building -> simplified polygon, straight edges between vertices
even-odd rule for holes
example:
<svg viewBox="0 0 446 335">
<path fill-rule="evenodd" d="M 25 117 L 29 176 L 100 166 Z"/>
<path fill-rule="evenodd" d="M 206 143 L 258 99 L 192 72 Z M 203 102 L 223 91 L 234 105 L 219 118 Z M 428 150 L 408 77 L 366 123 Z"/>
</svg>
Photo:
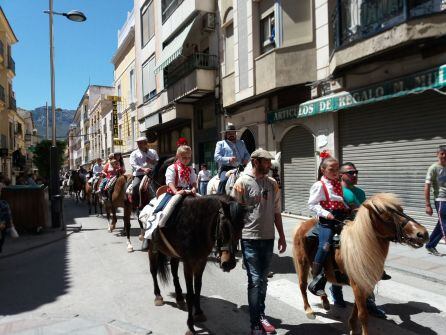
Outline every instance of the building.
<svg viewBox="0 0 446 335">
<path fill-rule="evenodd" d="M 260 146 L 275 154 L 281 152 L 283 187 L 283 209 L 292 213 L 308 214 L 305 210 L 308 197 L 308 191 L 316 176 L 315 148 L 309 144 L 314 139 L 303 136 L 305 130 L 314 126 L 309 119 L 308 124 L 291 121 L 270 123 L 267 117 L 271 111 L 282 110 L 311 99 L 311 84 L 317 80 L 317 63 L 316 54 L 319 47 L 316 43 L 315 10 L 313 1 L 273 0 L 250 1 L 238 0 L 219 0 L 220 28 L 220 57 L 222 97 L 222 104 L 225 114 L 221 122 L 233 122 L 240 131 L 238 135 L 245 143 L 249 152 Z"/>
<path fill-rule="evenodd" d="M 388 1 L 378 2 L 369 0 L 343 1 L 322 1 L 315 1 L 315 13 L 317 80 L 312 86 L 312 100 L 272 111 L 267 116 L 281 141 L 285 210 L 298 214 L 306 214 L 302 207 L 287 199 L 286 185 L 299 183 L 301 175 L 314 172 L 317 159 L 314 153 L 323 150 L 328 150 L 343 162 L 354 162 L 360 172 L 360 184 L 369 196 L 378 192 L 395 192 L 403 201 L 409 215 L 432 227 L 434 220 L 424 214 L 423 186 L 427 167 L 436 160 L 435 156 L 437 145 L 446 143 L 445 123 L 446 94 L 444 88 L 446 84 L 446 26 L 444 1 Z M 288 134 L 296 139 L 293 147 L 286 146 Z M 301 154 L 307 152 L 304 160 Z"/>
<path fill-rule="evenodd" d="M 121 151 L 125 162 L 125 166 L 129 166 L 128 160 L 131 152 L 136 148 L 136 139 L 139 135 L 139 123 L 137 119 L 136 102 L 136 92 L 138 88 L 136 80 L 135 57 L 135 20 L 134 9 L 127 14 L 127 20 L 118 32 L 118 47 L 112 59 L 114 67 L 114 78 L 115 96 L 121 97 L 117 105 L 118 109 L 118 131 L 119 141 L 123 141 L 121 145 L 115 145 L 115 151 Z"/>
<path fill-rule="evenodd" d="M 33 115 L 32 112 L 17 108 L 17 113 L 23 121 L 23 133 L 24 131 L 23 153 L 25 156 L 26 161 L 26 165 L 25 169 L 30 172 L 36 170 L 36 168 L 33 164 L 33 151 L 35 146 L 39 141 L 39 137 L 37 133 L 37 130 L 34 125 Z"/>
<path fill-rule="evenodd" d="M 12 47 L 18 40 L 1 7 L 0 8 L 0 171 L 11 179 L 12 173 L 12 154 L 20 148 L 19 128 L 18 124 L 22 124 L 19 117 L 16 112 L 16 103 L 15 94 L 13 90 L 13 79 L 15 76 L 15 63 L 12 56 Z"/>
<path fill-rule="evenodd" d="M 169 156 L 175 154 L 178 137 L 185 137 L 194 150 L 193 164 L 206 162 L 214 167 L 213 154 L 217 138 L 218 120 L 216 114 L 221 112 L 216 91 L 219 87 L 218 62 L 218 18 L 216 1 L 176 0 L 151 1 L 134 0 L 135 28 L 135 41 L 136 97 L 139 128 L 152 143 L 157 143 L 157 149 L 160 156 Z"/>
<path fill-rule="evenodd" d="M 114 88 L 109 86 L 93 85 L 89 85 L 86 90 L 80 101 L 74 116 L 73 121 L 68 134 L 68 144 L 69 150 L 68 152 L 70 169 L 75 169 L 80 166 L 89 168 L 92 161 L 99 157 L 104 158 L 108 151 L 112 152 L 112 145 L 109 140 L 112 127 L 112 121 L 110 116 L 104 122 L 104 118 L 111 110 L 111 103 L 107 98 L 114 94 Z"/>
</svg>

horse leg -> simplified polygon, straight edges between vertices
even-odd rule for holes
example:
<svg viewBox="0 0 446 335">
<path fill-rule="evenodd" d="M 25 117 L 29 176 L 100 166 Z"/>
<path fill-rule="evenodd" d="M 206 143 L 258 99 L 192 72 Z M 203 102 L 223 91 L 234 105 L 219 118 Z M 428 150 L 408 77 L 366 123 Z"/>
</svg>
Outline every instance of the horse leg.
<svg viewBox="0 0 446 335">
<path fill-rule="evenodd" d="M 152 246 L 150 246 L 148 252 L 149 261 L 150 267 L 150 271 L 151 273 L 154 286 L 154 292 L 155 298 L 154 302 L 155 306 L 160 306 L 164 305 L 163 297 L 161 295 L 157 277 L 158 269 L 157 265 L 158 259 L 158 254 L 153 252 L 152 250 Z"/>
<path fill-rule="evenodd" d="M 200 300 L 202 284 L 202 277 L 206 264 L 206 259 L 200 266 L 194 276 L 194 305 L 195 309 L 194 320 L 196 322 L 202 322 L 206 321 L 206 317 L 203 312 L 200 305 Z"/>
<path fill-rule="evenodd" d="M 300 253 L 305 252 L 300 244 L 295 244 L 293 250 L 293 257 L 294 263 L 298 276 L 299 287 L 300 289 L 304 304 L 304 308 L 307 318 L 311 319 L 315 319 L 315 315 L 313 309 L 309 303 L 307 294 L 308 278 L 310 266 L 308 262 L 306 261 L 305 257 L 300 256 Z"/>
<path fill-rule="evenodd" d="M 124 227 L 127 239 L 127 251 L 129 252 L 133 252 L 134 250 L 130 240 L 130 235 L 131 221 L 130 223 L 131 209 L 129 205 L 124 204 L 124 217 L 123 219 L 124 223 Z"/>
<path fill-rule="evenodd" d="M 140 221 L 139 217 L 140 211 L 138 208 L 136 211 L 136 216 L 138 223 L 140 227 L 140 233 L 138 237 L 140 241 L 143 241 L 144 239 L 145 231 L 143 225 L 144 224 Z"/>
<path fill-rule="evenodd" d="M 170 263 L 172 276 L 175 289 L 176 300 L 177 306 L 181 309 L 185 309 L 186 306 L 185 303 L 182 290 L 179 279 L 178 275 L 179 261 L 177 258 L 171 258 L 171 259 Z"/>
<path fill-rule="evenodd" d="M 193 282 L 194 276 L 192 268 L 192 266 L 186 262 L 185 261 L 183 265 L 184 269 L 184 276 L 186 284 L 187 291 L 186 298 L 188 313 L 187 323 L 189 330 L 186 334 L 187 335 L 191 335 L 196 334 L 194 327 L 193 309 L 194 305 L 194 287 Z"/>
<path fill-rule="evenodd" d="M 355 300 L 354 309 L 351 316 L 349 322 L 351 330 L 351 334 L 355 333 L 356 327 L 356 321 L 358 317 L 361 324 L 362 335 L 368 335 L 368 313 L 366 305 L 366 299 L 367 297 L 353 281 L 350 282 L 354 294 Z"/>
</svg>

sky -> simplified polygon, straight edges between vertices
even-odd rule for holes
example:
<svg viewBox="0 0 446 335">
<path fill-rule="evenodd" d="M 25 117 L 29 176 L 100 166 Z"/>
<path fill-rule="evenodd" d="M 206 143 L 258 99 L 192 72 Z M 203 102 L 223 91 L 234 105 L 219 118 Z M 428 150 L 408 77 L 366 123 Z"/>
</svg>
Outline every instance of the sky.
<svg viewBox="0 0 446 335">
<path fill-rule="evenodd" d="M 53 10 L 57 12 L 67 12 L 71 10 L 80 10 L 86 15 L 87 21 L 81 23 L 73 22 L 62 16 L 54 16 L 55 81 L 56 107 L 66 109 L 76 109 L 83 94 L 89 83 L 97 85 L 113 85 L 113 66 L 110 61 L 117 48 L 117 33 L 126 21 L 127 13 L 133 6 L 133 0 L 53 0 Z M 19 42 L 12 46 L 12 56 L 16 64 L 16 76 L 13 80 L 13 89 L 16 94 L 17 106 L 29 110 L 45 105 L 46 101 L 51 102 L 49 47 L 49 17 L 42 12 L 48 9 L 49 0 L 0 0 L 0 4 Z"/>
</svg>

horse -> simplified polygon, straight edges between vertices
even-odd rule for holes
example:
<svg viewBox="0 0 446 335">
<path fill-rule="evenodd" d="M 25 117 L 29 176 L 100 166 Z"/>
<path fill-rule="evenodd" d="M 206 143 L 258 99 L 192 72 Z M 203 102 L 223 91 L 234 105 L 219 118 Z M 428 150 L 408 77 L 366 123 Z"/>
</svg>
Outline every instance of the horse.
<svg viewBox="0 0 446 335">
<path fill-rule="evenodd" d="M 79 202 L 81 192 L 84 188 L 84 182 L 82 178 L 78 172 L 76 171 L 72 171 L 70 177 L 69 185 L 70 184 L 72 184 L 71 191 L 75 194 L 76 202 Z"/>
<path fill-rule="evenodd" d="M 353 290 L 355 301 L 349 321 L 351 333 L 355 332 L 358 318 L 361 324 L 362 335 L 368 335 L 367 321 L 368 317 L 366 305 L 366 299 L 372 292 L 377 283 L 381 279 L 384 269 L 384 265 L 391 241 L 408 245 L 415 248 L 421 248 L 428 239 L 428 233 L 426 228 L 404 213 L 400 200 L 395 195 L 388 193 L 381 193 L 373 196 L 364 202 L 359 208 L 354 221 L 347 221 L 340 235 L 340 248 L 334 249 L 324 264 L 324 273 L 329 282 L 345 285 L 340 276 L 336 276 L 335 269 L 346 275 L 346 279 Z M 300 290 L 303 298 L 305 311 L 308 318 L 314 319 L 315 315 L 309 304 L 307 296 L 307 281 L 310 267 L 318 247 L 317 238 L 308 238 L 307 234 L 317 222 L 315 218 L 302 223 L 295 231 L 293 237 L 293 259 L 298 277 Z M 330 306 L 326 295 L 321 297 L 324 309 L 329 310 Z"/>
<path fill-rule="evenodd" d="M 226 195 L 230 195 L 233 187 L 235 183 L 240 176 L 243 172 L 245 168 L 241 165 L 239 165 L 239 166 L 233 169 L 226 172 L 227 178 L 228 176 L 227 182 L 225 186 L 225 193 Z M 217 194 L 218 188 L 220 181 L 219 175 L 218 174 L 213 177 L 212 177 L 208 183 L 207 188 L 207 194 L 211 195 L 213 194 Z M 250 164 L 246 167 L 250 168 Z"/>
<path fill-rule="evenodd" d="M 91 214 L 92 204 L 94 207 L 95 214 L 98 214 L 97 206 L 99 209 L 101 215 L 103 214 L 102 209 L 102 204 L 100 200 L 100 197 L 97 191 L 101 182 L 102 178 L 100 178 L 94 183 L 96 184 L 92 185 L 89 182 L 85 183 L 85 188 L 84 192 L 88 207 L 88 213 Z"/>
<path fill-rule="evenodd" d="M 116 210 L 120 207 L 124 208 L 124 214 L 123 218 L 124 224 L 124 229 L 127 239 L 127 251 L 132 253 L 134 249 L 130 241 L 131 215 L 135 209 L 140 229 L 139 240 L 143 241 L 145 232 L 143 224 L 139 219 L 139 207 L 131 202 L 126 195 L 126 191 L 132 179 L 131 176 L 120 175 L 117 179 L 113 188 L 110 199 L 102 199 L 107 216 L 108 224 L 108 231 L 111 232 L 115 229 L 117 221 Z M 172 160 L 172 157 L 163 157 L 158 162 L 150 176 L 150 183 L 147 189 L 143 191 L 141 195 L 142 207 L 148 204 L 155 194 L 154 190 L 165 184 L 165 171 Z"/>
<path fill-rule="evenodd" d="M 162 282 L 166 283 L 169 278 L 169 273 L 167 267 L 167 257 L 171 257 L 170 262 L 177 304 L 181 309 L 184 305 L 184 300 L 178 277 L 178 267 L 180 258 L 183 262 L 184 274 L 187 290 L 186 298 L 188 314 L 187 324 L 189 331 L 185 334 L 195 334 L 194 322 L 201 322 L 207 320 L 200 306 L 200 296 L 202 284 L 202 276 L 210 253 L 216 244 L 220 254 L 220 265 L 224 272 L 228 272 L 236 266 L 235 254 L 236 245 L 240 237 L 245 213 L 245 208 L 227 195 L 209 195 L 200 197 L 187 196 L 177 207 L 164 228 L 156 228 L 149 243 L 149 255 L 150 269 L 154 285 L 155 305 L 160 307 L 164 303 L 157 280 L 157 273 Z"/>
</svg>

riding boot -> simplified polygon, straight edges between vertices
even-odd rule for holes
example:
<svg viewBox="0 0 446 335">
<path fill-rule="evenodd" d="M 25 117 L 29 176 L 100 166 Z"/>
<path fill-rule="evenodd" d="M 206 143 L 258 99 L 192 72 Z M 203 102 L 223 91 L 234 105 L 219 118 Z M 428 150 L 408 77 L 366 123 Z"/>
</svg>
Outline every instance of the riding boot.
<svg viewBox="0 0 446 335">
<path fill-rule="evenodd" d="M 325 276 L 323 272 L 323 268 L 322 264 L 315 262 L 313 262 L 312 271 L 313 279 L 309 285 L 308 288 L 311 293 L 318 296 L 325 296 L 326 294 L 324 290 L 327 281 Z"/>
</svg>

